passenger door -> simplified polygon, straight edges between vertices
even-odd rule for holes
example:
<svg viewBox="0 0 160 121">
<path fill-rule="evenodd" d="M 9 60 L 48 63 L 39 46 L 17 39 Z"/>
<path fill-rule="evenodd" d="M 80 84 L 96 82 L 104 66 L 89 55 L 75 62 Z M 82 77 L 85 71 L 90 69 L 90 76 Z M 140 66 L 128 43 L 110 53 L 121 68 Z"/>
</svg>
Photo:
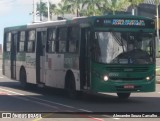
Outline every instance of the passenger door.
<svg viewBox="0 0 160 121">
<path fill-rule="evenodd" d="M 11 47 L 11 77 L 12 79 L 16 79 L 16 58 L 17 48 L 18 34 L 19 33 L 12 33 Z"/>
<path fill-rule="evenodd" d="M 37 44 L 36 49 L 36 79 L 38 84 L 44 84 L 45 82 L 45 56 L 46 52 L 45 52 L 47 37 L 47 29 L 45 28 L 40 28 L 42 29 L 37 29 L 37 41 L 35 42 L 37 42 L 36 46 Z"/>
<path fill-rule="evenodd" d="M 88 28 L 82 28 L 81 31 L 81 38 L 80 53 L 80 75 L 81 85 L 81 89 L 88 89 L 86 88 L 90 87 L 90 49 L 89 51 L 90 47 L 90 28 L 86 27 Z"/>
</svg>

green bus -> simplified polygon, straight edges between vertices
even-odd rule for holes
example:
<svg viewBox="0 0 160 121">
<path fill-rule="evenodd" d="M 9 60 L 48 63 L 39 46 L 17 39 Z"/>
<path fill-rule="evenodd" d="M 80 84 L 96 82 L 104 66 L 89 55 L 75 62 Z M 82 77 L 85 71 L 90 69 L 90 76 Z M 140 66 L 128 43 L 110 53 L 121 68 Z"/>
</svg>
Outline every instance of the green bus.
<svg viewBox="0 0 160 121">
<path fill-rule="evenodd" d="M 33 23 L 25 25 L 12 27 L 8 27 L 4 29 L 3 60 L 3 74 L 10 78 L 20 81 L 24 87 L 29 84 L 35 84 L 39 86 L 44 86 L 65 89 L 68 93 L 68 95 L 72 97 L 76 96 L 79 91 L 85 92 L 100 93 L 102 92 L 117 93 L 119 98 L 128 98 L 132 92 L 151 92 L 155 91 L 155 25 L 154 20 L 145 17 L 125 15 L 108 15 L 104 16 L 79 17 L 69 20 L 62 20 L 37 23 Z"/>
</svg>

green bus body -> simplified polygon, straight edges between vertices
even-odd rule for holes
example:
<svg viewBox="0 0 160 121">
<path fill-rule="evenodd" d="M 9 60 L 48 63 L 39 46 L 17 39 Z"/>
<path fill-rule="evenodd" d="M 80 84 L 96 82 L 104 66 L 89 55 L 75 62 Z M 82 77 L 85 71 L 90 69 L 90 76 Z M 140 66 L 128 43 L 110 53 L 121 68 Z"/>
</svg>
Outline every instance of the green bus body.
<svg viewBox="0 0 160 121">
<path fill-rule="evenodd" d="M 152 64 L 132 64 L 134 65 L 129 64 L 123 65 L 125 64 L 110 64 L 96 63 L 95 61 L 91 61 L 91 79 L 92 81 L 91 86 L 91 90 L 92 90 L 96 92 L 111 92 L 122 93 L 141 92 L 151 92 L 155 91 L 155 80 L 156 82 L 155 73 L 155 58 Z M 145 28 L 132 27 L 130 26 L 125 28 L 117 27 L 108 27 L 110 28 L 96 27 L 94 25 L 94 29 L 98 31 L 107 31 L 105 30 L 112 31 L 118 31 L 125 32 L 129 31 L 131 32 L 142 31 L 154 33 L 155 29 L 154 28 L 154 23 L 151 28 L 150 24 L 149 26 Z M 105 74 L 106 75 L 109 77 L 109 80 L 105 82 L 103 78 Z M 146 77 L 150 77 L 150 80 L 146 80 Z M 135 19 L 140 18 L 142 17 L 135 17 Z M 128 17 L 124 17 L 126 20 Z M 123 17 L 124 16 L 120 17 L 121 18 L 123 18 Z M 119 17 L 117 17 L 118 18 L 119 20 Z"/>
<path fill-rule="evenodd" d="M 78 36 L 78 48 L 76 53 L 68 53 L 69 49 L 65 52 L 57 53 L 56 48 L 54 53 L 45 52 L 45 56 L 47 64 L 48 67 L 53 65 L 48 61 L 54 60 L 54 55 L 59 54 L 59 57 L 63 57 L 63 64 L 61 63 L 63 67 L 64 77 L 64 86 L 59 88 L 65 88 L 66 84 L 71 82 L 66 82 L 67 74 L 72 74 L 75 81 L 75 91 L 88 91 L 96 93 L 99 92 L 106 92 L 122 94 L 122 98 L 126 98 L 128 96 L 123 96 L 123 94 L 129 94 L 133 92 L 151 92 L 155 91 L 155 85 L 156 81 L 155 74 L 155 27 L 154 20 L 148 18 L 137 16 L 115 15 L 107 15 L 105 16 L 94 16 L 90 17 L 78 18 L 71 20 L 67 20 L 64 22 L 52 22 L 47 24 L 43 23 L 28 25 L 13 27 L 9 27 L 4 29 L 4 35 L 3 68 L 3 74 L 9 77 L 13 78 L 15 73 L 15 80 L 20 80 L 20 72 L 22 68 L 31 68 L 36 70 L 32 70 L 37 74 L 37 62 L 36 58 L 37 56 L 37 52 L 31 56 L 29 52 L 20 52 L 16 51 L 16 56 L 14 56 L 13 49 L 14 49 L 12 41 L 7 43 L 6 40 L 6 34 L 10 32 L 12 33 L 11 37 L 15 32 L 35 30 L 36 34 L 35 45 L 35 51 L 38 45 L 37 43 L 38 41 L 38 33 L 40 29 L 46 28 L 47 36 L 47 40 L 49 36 L 48 30 L 52 28 L 56 28 L 56 37 L 60 27 L 61 28 L 66 27 L 68 32 L 71 31 L 69 27 L 73 26 L 77 27 L 79 31 Z M 148 55 L 143 54 L 139 55 L 137 54 L 144 53 L 137 50 L 131 54 L 127 55 L 127 53 L 130 53 L 129 49 L 130 45 L 134 46 L 134 49 L 140 45 L 142 50 L 148 53 Z M 11 46 L 11 51 L 6 51 L 7 46 Z M 35 78 L 34 84 L 40 83 L 36 79 L 36 74 L 34 80 Z M 16 60 L 16 65 L 11 61 Z M 31 79 L 29 83 L 32 83 Z M 12 70 L 14 72 L 9 72 Z M 29 75 L 26 73 L 27 77 Z M 50 68 L 47 70 L 50 71 Z M 71 78 L 70 76 L 67 78 Z"/>
</svg>

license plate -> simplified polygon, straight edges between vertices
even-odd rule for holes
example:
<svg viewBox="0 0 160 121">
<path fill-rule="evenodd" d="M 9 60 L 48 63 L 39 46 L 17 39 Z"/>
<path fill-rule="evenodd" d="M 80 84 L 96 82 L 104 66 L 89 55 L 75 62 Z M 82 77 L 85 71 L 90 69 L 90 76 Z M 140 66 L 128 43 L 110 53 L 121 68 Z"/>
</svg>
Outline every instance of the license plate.
<svg viewBox="0 0 160 121">
<path fill-rule="evenodd" d="M 134 85 L 124 85 L 124 88 L 127 89 L 134 89 Z"/>
</svg>

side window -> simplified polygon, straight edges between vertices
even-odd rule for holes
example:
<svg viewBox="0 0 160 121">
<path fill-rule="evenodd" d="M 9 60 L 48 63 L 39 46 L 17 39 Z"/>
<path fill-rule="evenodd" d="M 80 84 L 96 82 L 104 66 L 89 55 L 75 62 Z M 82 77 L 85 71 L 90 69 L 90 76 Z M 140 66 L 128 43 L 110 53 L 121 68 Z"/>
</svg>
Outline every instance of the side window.
<svg viewBox="0 0 160 121">
<path fill-rule="evenodd" d="M 56 41 L 55 43 L 56 39 L 56 30 L 57 29 L 53 28 L 48 30 L 48 34 L 47 47 L 47 52 L 55 52 L 55 48 L 56 44 L 55 46 Z"/>
<path fill-rule="evenodd" d="M 66 52 L 67 40 L 67 28 L 59 28 L 59 39 L 58 37 L 59 45 L 59 52 Z"/>
<path fill-rule="evenodd" d="M 69 38 L 68 36 L 69 44 L 69 52 L 78 52 L 78 48 L 79 36 L 79 28 L 77 27 L 71 27 L 69 33 Z"/>
<path fill-rule="evenodd" d="M 10 33 L 6 33 L 5 36 L 6 36 L 5 39 L 5 51 L 10 52 L 11 50 L 11 33 L 9 32 Z"/>
<path fill-rule="evenodd" d="M 28 41 L 27 52 L 34 52 L 35 50 L 35 34 L 36 36 L 35 30 L 30 30 L 28 33 Z"/>
<path fill-rule="evenodd" d="M 21 31 L 19 35 L 19 47 L 18 45 L 19 49 L 18 47 L 19 52 L 24 52 L 25 50 L 25 33 L 26 35 L 25 31 Z"/>
</svg>

